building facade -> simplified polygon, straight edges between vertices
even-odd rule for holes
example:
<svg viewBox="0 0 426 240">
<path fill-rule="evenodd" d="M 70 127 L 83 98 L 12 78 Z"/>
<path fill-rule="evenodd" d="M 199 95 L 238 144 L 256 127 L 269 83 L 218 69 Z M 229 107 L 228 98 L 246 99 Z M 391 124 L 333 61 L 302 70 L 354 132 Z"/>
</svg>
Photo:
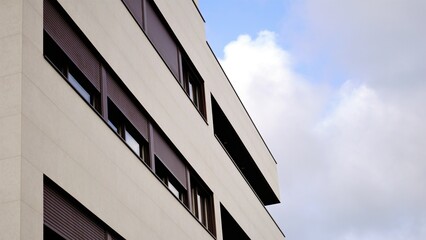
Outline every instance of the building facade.
<svg viewBox="0 0 426 240">
<path fill-rule="evenodd" d="M 279 203 L 278 180 L 276 163 L 214 55 L 205 39 L 204 21 L 195 1 L 186 0 L 0 0 L 0 239 L 182 239 L 186 240 L 221 239 L 285 239 L 284 235 L 266 209 L 266 205 Z"/>
</svg>

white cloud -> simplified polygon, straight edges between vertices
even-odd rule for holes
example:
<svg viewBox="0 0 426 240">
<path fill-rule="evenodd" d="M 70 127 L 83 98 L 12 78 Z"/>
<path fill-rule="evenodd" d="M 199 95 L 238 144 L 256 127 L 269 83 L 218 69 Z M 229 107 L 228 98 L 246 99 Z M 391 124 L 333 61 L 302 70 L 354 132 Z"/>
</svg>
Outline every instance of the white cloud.
<svg viewBox="0 0 426 240">
<path fill-rule="evenodd" d="M 410 74 L 417 77 L 405 85 L 401 74 L 407 66 L 398 67 L 398 57 L 381 56 L 392 68 L 384 75 L 387 70 L 377 62 L 387 46 L 375 51 L 378 58 L 367 64 L 368 57 L 359 62 L 352 60 L 364 41 L 345 57 L 338 55 L 332 60 L 342 65 L 351 64 L 355 66 L 346 66 L 357 80 L 344 80 L 340 86 L 327 86 L 312 82 L 295 72 L 291 54 L 276 44 L 276 34 L 263 30 L 255 39 L 245 34 L 226 46 L 224 58 L 221 62 L 230 79 L 267 142 L 279 163 L 283 205 L 269 207 L 289 239 L 426 239 L 426 156 L 425 97 L 426 87 L 421 80 L 426 77 L 423 67 L 417 61 L 417 54 L 411 60 L 409 52 L 404 58 L 417 64 L 410 66 Z M 307 1 L 307 5 L 321 9 L 319 2 L 331 7 L 339 2 L 331 1 Z M 373 21 L 374 11 L 370 9 L 361 17 L 367 17 L 362 23 Z M 309 16 L 313 22 L 319 13 L 324 19 L 330 16 L 310 10 Z M 364 4 L 347 1 L 347 11 Z M 344 51 L 354 36 L 348 28 L 347 33 L 351 36 L 339 51 Z M 342 17 L 356 17 L 339 11 L 343 9 L 335 7 L 334 11 Z M 354 19 L 349 19 L 350 26 L 356 29 L 357 25 Z M 345 25 L 344 19 L 337 19 L 342 21 L 338 25 Z M 325 24 L 332 20 L 322 19 Z M 372 29 L 365 29 L 369 34 Z M 373 22 L 372 26 L 381 24 Z M 365 65 L 371 66 L 364 70 Z M 324 26 L 332 29 L 336 27 Z"/>
<path fill-rule="evenodd" d="M 294 36 L 295 29 L 290 27 L 286 34 L 298 39 L 292 45 L 298 53 L 309 51 L 305 54 L 306 60 L 318 57 L 322 58 L 326 57 L 329 62 L 329 68 L 340 68 L 347 73 L 351 74 L 351 78 L 361 79 L 381 91 L 385 90 L 412 91 L 412 88 L 405 89 L 409 86 L 419 85 L 424 87 L 426 83 L 424 79 L 426 72 L 424 61 L 426 54 L 426 29 L 423 25 L 426 21 L 426 0 L 378 0 L 370 1 L 348 0 L 302 0 L 294 7 L 293 16 L 287 21 L 292 27 L 296 21 L 298 27 L 303 26 L 303 31 Z"/>
<path fill-rule="evenodd" d="M 288 52 L 280 48 L 276 43 L 276 36 L 273 32 L 263 31 L 258 34 L 256 40 L 247 35 L 240 35 L 237 40 L 228 44 L 225 49 L 224 59 L 221 62 L 227 74 L 231 80 L 249 112 L 256 112 L 256 114 L 251 114 L 255 121 L 259 123 L 259 127 L 263 132 L 271 130 L 270 134 L 274 134 L 272 125 L 277 127 L 280 125 L 284 127 L 292 125 L 292 128 L 286 130 L 287 134 L 292 134 L 294 126 L 299 123 L 302 127 L 302 121 L 312 121 L 312 115 L 315 114 L 315 109 L 319 110 L 322 94 L 312 92 L 317 90 L 305 81 L 292 70 L 292 62 Z M 281 124 L 284 119 L 287 123 L 292 122 L 292 124 Z M 319 90 L 324 93 L 324 89 Z M 308 112 L 304 109 L 310 109 Z"/>
</svg>

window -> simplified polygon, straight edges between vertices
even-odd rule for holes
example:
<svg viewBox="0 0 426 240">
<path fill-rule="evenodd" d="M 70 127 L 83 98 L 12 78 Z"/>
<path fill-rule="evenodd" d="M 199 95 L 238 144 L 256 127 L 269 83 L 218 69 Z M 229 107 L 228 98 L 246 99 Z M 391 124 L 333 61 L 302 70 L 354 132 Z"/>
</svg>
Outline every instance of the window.
<svg viewBox="0 0 426 240">
<path fill-rule="evenodd" d="M 99 105 L 100 98 L 99 93 L 92 87 L 90 85 L 88 81 L 81 72 L 77 69 L 71 64 L 70 63 L 66 70 L 67 71 L 66 76 L 67 79 L 70 84 L 85 101 L 93 107 L 99 112 L 100 112 L 100 103 Z"/>
<path fill-rule="evenodd" d="M 215 229 L 213 205 L 213 195 L 211 191 L 196 173 L 188 164 L 183 157 L 159 128 L 153 127 L 153 152 L 155 156 L 155 173 L 167 187 L 173 195 L 177 197 L 192 213 L 207 230 L 213 235 L 215 235 Z"/>
<path fill-rule="evenodd" d="M 207 225 L 208 221 L 207 216 L 208 216 L 207 212 L 208 206 L 207 200 L 208 201 L 207 197 L 202 192 L 199 188 L 196 187 L 192 189 L 193 205 L 194 213 L 197 218 L 204 224 L 202 225 Z"/>
<path fill-rule="evenodd" d="M 192 211 L 195 217 L 212 233 L 214 233 L 214 217 L 213 213 L 212 194 L 211 192 L 199 178 L 191 175 L 192 178 L 191 185 Z"/>
<path fill-rule="evenodd" d="M 139 157 L 144 161 L 147 161 L 147 149 L 146 145 L 147 145 L 142 136 L 140 136 L 134 128 L 128 121 L 125 117 L 111 101 L 108 101 L 108 124 L 114 132 L 116 132 L 124 141 L 131 150 Z"/>
<path fill-rule="evenodd" d="M 188 205 L 187 203 L 186 196 L 186 192 L 185 188 L 181 185 L 173 175 L 162 162 L 163 161 L 159 160 L 156 156 L 156 165 L 155 163 L 156 168 L 155 170 L 157 175 L 163 182 L 174 196 L 180 200 L 180 201 L 186 205 Z"/>
<path fill-rule="evenodd" d="M 201 77 L 187 57 L 184 57 L 183 70 L 183 79 L 182 83 L 186 93 L 200 113 L 205 117 L 206 113 L 205 114 L 204 91 L 204 85 Z"/>
<path fill-rule="evenodd" d="M 182 192 L 178 190 L 178 188 L 169 180 L 171 179 L 167 179 L 167 181 L 166 179 L 167 185 L 169 189 L 172 193 L 174 195 L 180 200 L 183 202 L 183 198 L 184 196 Z"/>
<path fill-rule="evenodd" d="M 46 32 L 44 35 L 44 55 L 48 60 L 54 67 L 69 83 L 80 96 L 90 105 L 98 112 L 100 112 L 99 99 L 99 93 L 96 89 L 86 77 L 81 72 L 73 63 L 64 52 L 52 39 Z"/>
<path fill-rule="evenodd" d="M 64 76 L 66 75 L 67 63 L 67 57 L 63 51 L 61 49 L 52 39 L 45 31 L 44 35 L 43 44 L 44 55 L 54 67 L 57 71 L 58 71 Z"/>
<path fill-rule="evenodd" d="M 44 0 L 43 16 L 44 26 L 44 56 L 67 81 L 79 95 L 101 115 L 111 128 L 114 131 L 120 136 L 132 151 L 143 160 L 147 160 L 146 155 L 147 124 L 147 120 L 142 111 L 140 105 L 134 97 L 108 65 L 104 62 L 99 54 L 72 20 L 56 1 L 52 0 Z M 100 95 L 101 83 L 107 91 Z"/>
<path fill-rule="evenodd" d="M 128 130 L 129 129 L 125 129 L 124 133 L 124 138 L 127 144 L 132 150 L 135 153 L 139 156 L 142 157 L 142 147 L 139 143 Z"/>
<path fill-rule="evenodd" d="M 86 102 L 91 103 L 92 101 L 92 97 L 86 89 L 78 82 L 75 76 L 74 78 L 75 73 L 73 74 L 69 71 L 68 70 L 67 77 L 67 78 L 70 83 L 74 88 L 86 101 Z"/>
</svg>

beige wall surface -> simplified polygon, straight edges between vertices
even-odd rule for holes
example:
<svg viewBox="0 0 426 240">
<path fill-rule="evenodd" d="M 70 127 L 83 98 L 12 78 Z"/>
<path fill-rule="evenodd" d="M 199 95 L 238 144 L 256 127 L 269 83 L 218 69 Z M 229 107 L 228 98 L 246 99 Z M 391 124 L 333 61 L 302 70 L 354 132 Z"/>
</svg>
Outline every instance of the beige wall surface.
<svg viewBox="0 0 426 240">
<path fill-rule="evenodd" d="M 21 235 L 20 230 L 20 223 L 21 215 L 25 210 L 21 203 L 21 116 L 21 103 L 22 51 L 21 45 L 22 37 L 22 1 L 16 0 L 1 0 L 0 3 L 0 239 L 19 239 Z"/>
<path fill-rule="evenodd" d="M 42 39 L 43 35 L 42 0 L 1 1 L 0 13 L 7 12 L 13 20 L 1 25 L 0 81 L 0 140 L 0 239 L 42 239 L 43 223 L 43 173 L 50 178 L 126 239 L 214 239 L 191 214 L 109 128 L 104 122 L 59 75 L 43 57 Z M 274 189 L 278 190 L 275 163 L 264 145 L 229 83 L 212 56 L 205 42 L 203 23 L 192 2 L 187 0 L 178 0 L 175 6 L 181 10 L 177 12 L 168 0 L 155 0 L 206 82 L 207 124 L 202 118 L 122 3 L 117 0 L 105 0 L 82 1 L 58 0 L 92 43 L 171 140 L 190 164 L 214 193 L 217 239 L 222 239 L 220 223 L 220 203 L 222 203 L 252 239 L 283 239 L 282 234 L 213 135 L 210 96 L 211 91 L 233 124 L 244 143 Z M 3 53 L 10 55 L 8 61 Z M 4 216 L 10 216 L 6 222 Z"/>
</svg>

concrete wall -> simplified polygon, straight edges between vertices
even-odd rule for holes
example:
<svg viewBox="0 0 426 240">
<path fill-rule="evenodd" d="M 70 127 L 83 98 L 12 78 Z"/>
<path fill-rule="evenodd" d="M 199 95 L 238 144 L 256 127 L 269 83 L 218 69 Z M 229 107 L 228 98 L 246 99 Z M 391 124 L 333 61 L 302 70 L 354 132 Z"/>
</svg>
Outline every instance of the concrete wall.
<svg viewBox="0 0 426 240">
<path fill-rule="evenodd" d="M 198 239 L 214 239 L 190 213 L 164 186 L 155 176 L 108 127 L 104 122 L 59 75 L 43 57 L 42 41 L 43 35 L 43 0 L 1 0 L 0 59 L 0 143 L 0 239 L 42 239 L 43 223 L 43 173 L 50 178 L 126 239 Z M 61 4 L 101 54 L 214 193 L 217 239 L 222 239 L 220 220 L 220 203 L 222 203 L 252 239 L 283 239 L 282 234 L 213 135 L 210 94 L 212 92 L 274 190 L 278 191 L 275 163 L 212 55 L 206 44 L 202 19 L 190 0 L 177 0 L 176 6 L 167 0 L 155 0 L 206 82 L 207 124 L 202 118 L 122 3 L 117 0 L 94 0 L 88 1 L 58 0 Z"/>
<path fill-rule="evenodd" d="M 21 213 L 24 214 L 26 208 L 21 201 L 21 138 L 21 96 L 22 60 L 22 1 L 16 0 L 2 0 L 0 3 L 0 105 L 0 230 L 0 239 L 19 239 L 20 235 L 20 225 Z"/>
</svg>

